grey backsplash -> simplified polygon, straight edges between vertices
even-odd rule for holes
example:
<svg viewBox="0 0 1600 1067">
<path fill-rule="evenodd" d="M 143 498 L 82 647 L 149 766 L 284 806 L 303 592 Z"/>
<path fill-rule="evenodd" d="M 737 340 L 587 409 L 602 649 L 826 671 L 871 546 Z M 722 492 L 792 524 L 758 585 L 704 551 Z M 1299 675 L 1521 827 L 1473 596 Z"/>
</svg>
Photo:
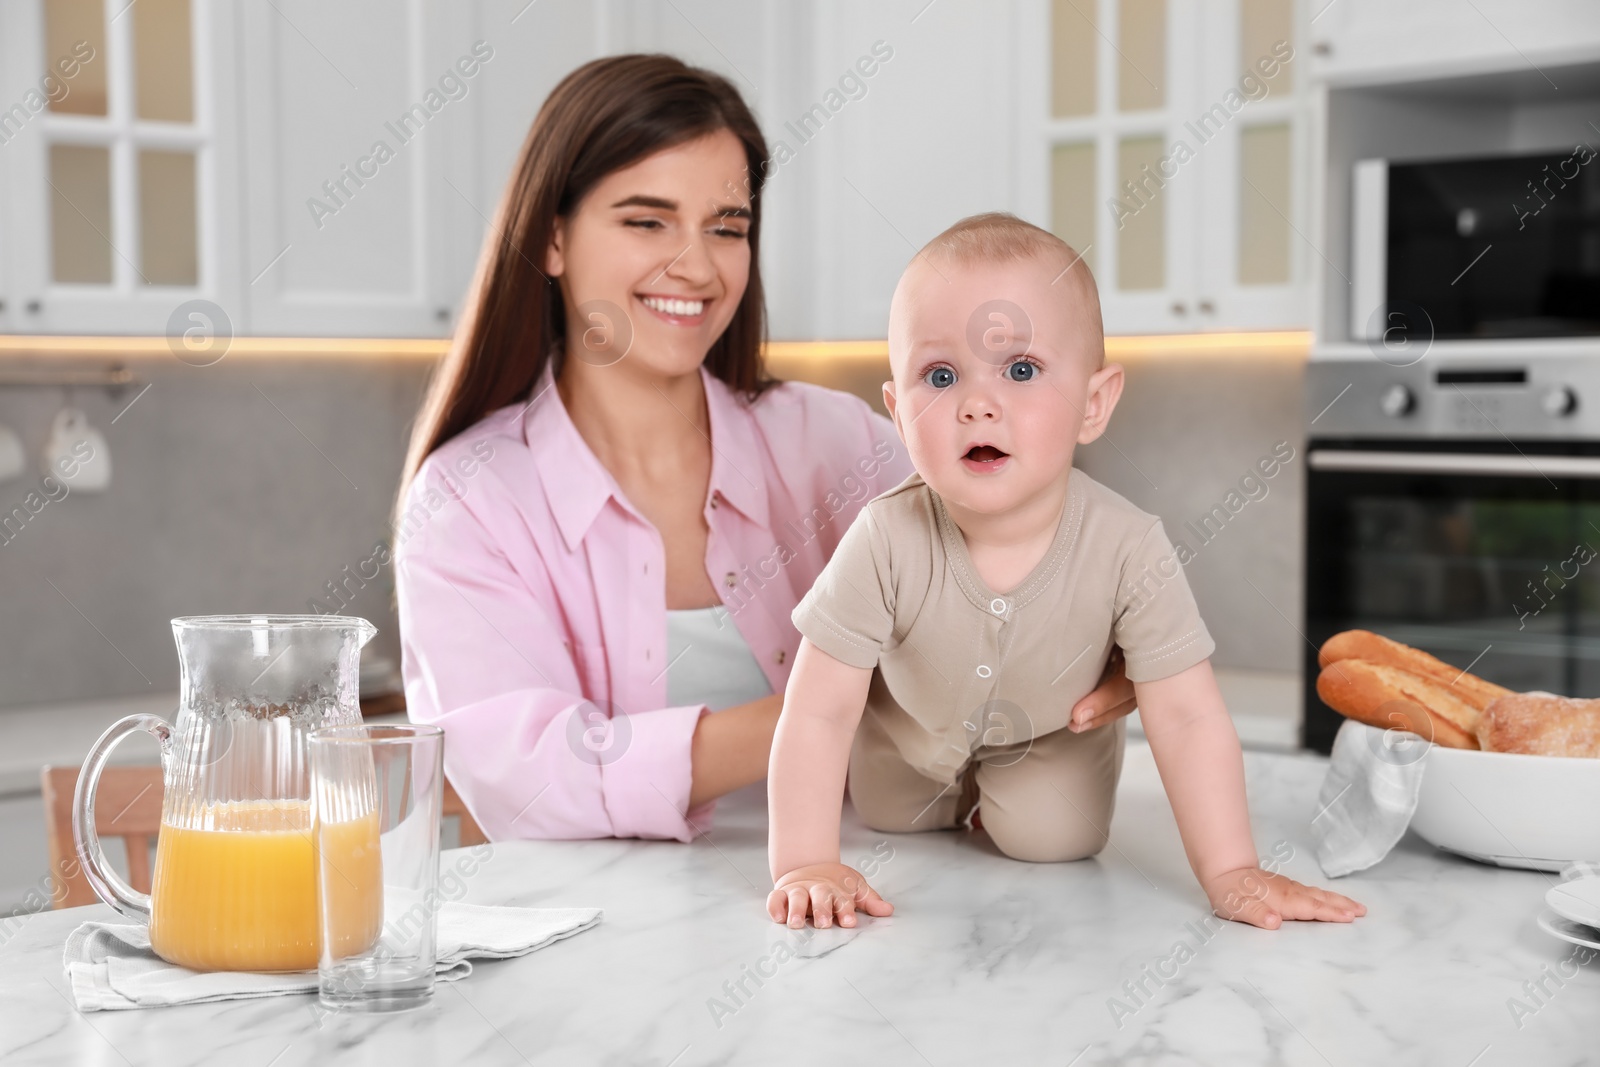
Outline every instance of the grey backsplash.
<svg viewBox="0 0 1600 1067">
<path fill-rule="evenodd" d="M 47 504 L 0 548 L 0 707 L 176 691 L 179 667 L 168 620 L 179 615 L 252 612 L 305 613 L 318 600 L 335 607 L 324 586 L 369 557 L 376 542 L 389 537 L 388 518 L 412 419 L 432 363 L 426 359 L 297 355 L 279 358 L 251 355 L 196 369 L 168 356 L 130 358 L 127 365 L 148 389 L 123 413 L 138 388 L 112 399 L 103 390 L 73 389 L 72 400 L 106 438 L 112 464 L 112 486 L 102 495 L 73 494 Z M 0 486 L 0 518 L 39 488 L 38 455 L 51 421 L 66 399 L 62 390 L 0 388 L 0 420 L 18 432 L 28 450 L 29 472 Z M 345 612 L 370 618 L 379 628 L 367 655 L 399 660 L 389 572 L 357 591 Z M 105 361 L 56 357 L 25 364 L 36 370 L 105 365 Z"/>
<path fill-rule="evenodd" d="M 334 609 L 326 583 L 342 581 L 391 534 L 388 517 L 413 416 L 433 363 L 421 357 L 248 356 L 197 369 L 170 358 L 140 357 L 128 360 L 141 385 L 114 399 L 101 390 L 74 389 L 71 400 L 106 437 L 114 473 L 105 495 L 73 494 L 45 506 L 0 547 L 0 707 L 175 691 L 178 667 L 168 621 L 178 615 Z M 1186 572 L 1217 644 L 1221 667 L 1297 671 L 1304 458 L 1301 438 L 1303 353 L 1230 357 L 1188 354 L 1126 360 L 1129 385 L 1106 439 L 1080 451 L 1082 468 L 1164 520 L 1168 534 L 1198 550 Z M 18 432 L 28 449 L 29 473 L 0 485 L 0 516 L 39 488 L 38 454 L 65 391 L 0 388 L 0 421 Z M 1279 440 L 1292 445 L 1295 457 L 1204 546 L 1185 526 L 1217 505 Z M 391 572 L 386 569 L 339 610 L 369 618 L 380 628 L 368 655 L 399 661 Z M 777 373 L 854 389 L 881 408 L 876 374 L 845 364 L 778 365 Z M 60 356 L 12 365 L 56 369 L 105 364 Z M 149 390 L 127 407 L 144 382 Z"/>
<path fill-rule="evenodd" d="M 1250 670 L 1299 672 L 1302 652 L 1302 572 L 1305 499 L 1304 412 L 1304 347 L 1234 356 L 1193 353 L 1124 359 L 1128 383 L 1105 438 L 1081 450 L 1077 463 L 1092 476 L 1160 518 L 1174 545 L 1183 540 L 1194 553 L 1184 571 L 1216 645 L 1215 666 Z M 1294 452 L 1271 479 L 1260 479 L 1257 461 L 1272 454 L 1280 441 Z M 1227 521 L 1218 516 L 1202 529 L 1200 520 L 1220 506 Z M 1252 473 L 1260 480 L 1240 487 L 1241 479 Z"/>
</svg>

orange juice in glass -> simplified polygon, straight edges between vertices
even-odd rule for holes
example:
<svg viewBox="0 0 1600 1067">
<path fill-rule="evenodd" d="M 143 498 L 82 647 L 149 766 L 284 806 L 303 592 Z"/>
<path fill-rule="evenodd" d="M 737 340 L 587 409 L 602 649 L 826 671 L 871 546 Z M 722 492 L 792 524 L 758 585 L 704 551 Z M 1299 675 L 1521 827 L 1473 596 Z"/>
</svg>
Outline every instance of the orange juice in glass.
<svg viewBox="0 0 1600 1067">
<path fill-rule="evenodd" d="M 308 739 L 319 840 L 325 842 L 317 870 L 322 891 L 323 949 L 318 968 L 320 1003 L 328 1009 L 364 1012 L 404 1011 L 429 1001 L 436 978 L 440 812 L 442 801 L 444 732 L 437 726 L 408 723 L 319 728 Z M 365 947 L 358 942 L 373 929 L 364 894 L 368 868 L 354 860 L 368 834 L 381 834 L 384 861 L 379 875 L 382 896 L 381 939 Z"/>
<path fill-rule="evenodd" d="M 150 934 L 152 948 L 165 960 L 197 970 L 289 971 L 315 969 L 321 952 L 319 907 L 327 907 L 336 949 L 346 953 L 364 951 L 376 943 L 382 920 L 382 872 L 376 814 L 322 826 L 315 836 L 308 801 L 237 801 L 215 805 L 203 813 L 201 829 L 162 823 L 153 877 Z M 327 898 L 319 902 L 315 842 L 320 840 L 338 877 L 330 881 Z"/>
</svg>

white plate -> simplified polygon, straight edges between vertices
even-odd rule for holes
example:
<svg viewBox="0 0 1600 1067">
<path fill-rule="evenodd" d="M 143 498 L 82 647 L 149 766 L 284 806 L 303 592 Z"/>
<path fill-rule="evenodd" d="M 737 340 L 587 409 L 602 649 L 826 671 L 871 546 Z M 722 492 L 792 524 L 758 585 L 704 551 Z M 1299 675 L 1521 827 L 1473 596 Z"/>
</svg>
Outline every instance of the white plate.
<svg viewBox="0 0 1600 1067">
<path fill-rule="evenodd" d="M 1567 881 L 1552 887 L 1546 893 L 1545 900 L 1551 909 L 1566 920 L 1591 927 L 1600 928 L 1600 877 L 1584 877 Z"/>
<path fill-rule="evenodd" d="M 1541 929 L 1566 942 L 1594 949 L 1600 949 L 1600 930 L 1581 924 L 1571 922 L 1545 908 L 1538 916 L 1537 923 Z"/>
</svg>

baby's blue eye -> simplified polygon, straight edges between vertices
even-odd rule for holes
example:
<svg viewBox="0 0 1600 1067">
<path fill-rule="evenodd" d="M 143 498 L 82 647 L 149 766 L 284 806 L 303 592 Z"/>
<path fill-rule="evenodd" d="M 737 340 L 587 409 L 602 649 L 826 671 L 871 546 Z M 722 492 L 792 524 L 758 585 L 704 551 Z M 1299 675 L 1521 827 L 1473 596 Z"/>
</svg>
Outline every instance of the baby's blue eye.
<svg viewBox="0 0 1600 1067">
<path fill-rule="evenodd" d="M 1015 381 L 1029 381 L 1034 377 L 1038 368 L 1032 363 L 1026 360 L 1019 360 L 1011 364 L 1007 369 L 1008 376 Z"/>
<path fill-rule="evenodd" d="M 923 380 L 936 388 L 944 389 L 954 384 L 956 379 L 953 370 L 947 367 L 935 367 L 925 375 Z"/>
</svg>

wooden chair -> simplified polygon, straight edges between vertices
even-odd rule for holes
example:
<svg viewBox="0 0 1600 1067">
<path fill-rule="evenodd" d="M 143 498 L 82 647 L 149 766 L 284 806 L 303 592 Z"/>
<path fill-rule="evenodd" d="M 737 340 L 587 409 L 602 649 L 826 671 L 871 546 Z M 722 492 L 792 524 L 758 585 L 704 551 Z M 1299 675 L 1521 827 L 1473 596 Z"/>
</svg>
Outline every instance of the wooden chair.
<svg viewBox="0 0 1600 1067">
<path fill-rule="evenodd" d="M 128 882 L 138 891 L 148 893 L 151 887 L 150 849 L 157 836 L 161 820 L 163 788 L 159 766 L 107 766 L 100 777 L 95 806 L 96 831 L 103 838 L 121 837 L 127 850 Z M 72 829 L 72 805 L 80 768 L 46 766 L 40 771 L 52 883 L 52 906 L 62 908 L 96 903 L 98 899 L 77 861 Z M 459 818 L 461 846 L 481 844 L 487 839 L 447 779 L 443 788 L 443 816 Z"/>
</svg>

